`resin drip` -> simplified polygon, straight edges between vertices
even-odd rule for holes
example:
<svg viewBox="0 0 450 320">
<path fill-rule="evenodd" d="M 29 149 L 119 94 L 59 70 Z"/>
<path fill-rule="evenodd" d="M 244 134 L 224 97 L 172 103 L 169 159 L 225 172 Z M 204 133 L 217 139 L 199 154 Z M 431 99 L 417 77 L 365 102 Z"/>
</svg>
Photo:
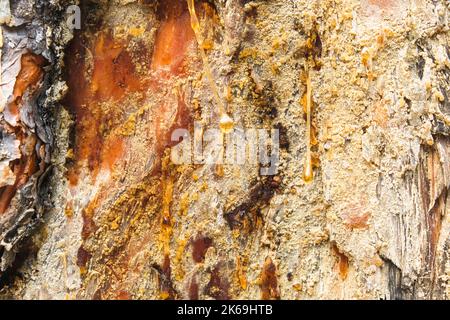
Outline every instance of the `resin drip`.
<svg viewBox="0 0 450 320">
<path fill-rule="evenodd" d="M 218 89 L 212 74 L 210 66 L 204 49 L 202 45 L 203 41 L 202 42 L 200 31 L 201 33 L 200 24 L 196 14 L 194 0 L 187 0 L 190 15 L 191 19 L 191 26 L 195 34 L 195 35 L 203 63 L 204 73 L 205 73 L 210 85 L 216 105 L 218 106 L 220 119 L 219 122 L 219 127 L 223 133 L 228 133 L 232 131 L 234 127 L 234 123 L 230 116 L 226 113 L 224 105 L 218 93 Z"/>
<path fill-rule="evenodd" d="M 307 72 L 307 77 L 306 84 L 307 86 L 306 101 L 306 153 L 304 166 L 303 173 L 303 178 L 305 182 L 311 182 L 314 176 L 313 169 L 311 150 L 311 107 L 312 99 L 311 74 L 309 70 Z"/>
</svg>

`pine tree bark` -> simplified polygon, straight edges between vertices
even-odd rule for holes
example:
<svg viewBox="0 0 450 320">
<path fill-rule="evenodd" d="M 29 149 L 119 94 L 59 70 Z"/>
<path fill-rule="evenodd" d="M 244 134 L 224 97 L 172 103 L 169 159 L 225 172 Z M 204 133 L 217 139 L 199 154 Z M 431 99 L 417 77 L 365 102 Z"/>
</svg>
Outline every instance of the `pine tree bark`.
<svg viewBox="0 0 450 320">
<path fill-rule="evenodd" d="M 199 0 L 194 2 L 200 25 L 199 36 L 194 33 L 187 4 L 177 0 L 102 0 L 82 1 L 4 0 L 0 2 L 1 43 L 0 272 L 0 298 L 35 299 L 448 299 L 450 294 L 450 201 L 450 55 L 449 2 L 445 0 L 357 0 L 295 1 Z M 218 127 L 223 115 L 208 77 L 207 61 L 218 96 L 237 129 L 279 129 L 280 163 L 276 175 L 262 176 L 259 164 L 174 164 L 170 152 L 177 144 L 170 139 L 174 129 L 185 128 L 193 136 L 199 127 Z M 75 4 L 81 9 L 81 29 L 73 29 L 73 12 L 67 9 Z M 305 183 L 304 165 L 310 150 L 313 181 Z M 307 106 L 311 106 L 311 131 L 307 130 Z"/>
</svg>

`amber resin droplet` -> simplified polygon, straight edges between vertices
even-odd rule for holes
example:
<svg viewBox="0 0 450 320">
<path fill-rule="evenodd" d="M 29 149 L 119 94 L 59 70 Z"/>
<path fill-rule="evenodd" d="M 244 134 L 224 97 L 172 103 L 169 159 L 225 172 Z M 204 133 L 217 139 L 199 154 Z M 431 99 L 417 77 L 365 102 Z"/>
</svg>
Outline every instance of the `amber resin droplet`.
<svg viewBox="0 0 450 320">
<path fill-rule="evenodd" d="M 223 114 L 220 119 L 220 123 L 219 124 L 221 132 L 226 134 L 232 132 L 234 127 L 234 123 L 233 121 L 227 114 Z"/>
<path fill-rule="evenodd" d="M 312 101 L 311 97 L 312 93 L 311 80 L 311 75 L 309 69 L 308 71 L 306 83 L 307 84 L 306 103 L 306 148 L 307 148 L 305 157 L 305 161 L 303 171 L 303 178 L 305 182 L 310 182 L 313 180 L 314 176 L 312 161 L 311 148 L 311 105 Z"/>
<path fill-rule="evenodd" d="M 312 166 L 312 164 L 310 160 L 308 160 L 308 156 L 305 160 L 305 162 L 303 172 L 303 178 L 305 182 L 312 182 L 312 181 L 314 177 Z"/>
<path fill-rule="evenodd" d="M 218 177 L 222 178 L 224 175 L 224 168 L 223 164 L 216 164 L 215 169 L 215 175 Z"/>
<path fill-rule="evenodd" d="M 191 26 L 195 34 L 198 46 L 201 56 L 203 64 L 204 73 L 207 78 L 211 88 L 215 102 L 218 108 L 218 113 L 220 116 L 220 128 L 223 133 L 228 133 L 232 131 L 234 127 L 234 123 L 232 119 L 226 114 L 225 107 L 219 95 L 219 91 L 212 75 L 211 68 L 204 49 L 202 38 L 200 33 L 201 29 L 196 13 L 194 0 L 187 0 L 188 6 L 189 11 L 191 19 Z"/>
</svg>

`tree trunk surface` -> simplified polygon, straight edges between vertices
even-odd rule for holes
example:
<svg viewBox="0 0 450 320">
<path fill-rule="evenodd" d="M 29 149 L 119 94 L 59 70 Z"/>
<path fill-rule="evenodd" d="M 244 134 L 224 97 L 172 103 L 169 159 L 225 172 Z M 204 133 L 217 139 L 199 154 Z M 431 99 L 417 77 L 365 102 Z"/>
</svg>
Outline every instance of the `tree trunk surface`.
<svg viewBox="0 0 450 320">
<path fill-rule="evenodd" d="M 450 2 L 446 0 L 267 0 L 196 0 L 194 6 L 199 22 L 198 28 L 185 0 L 1 0 L 0 191 L 0 299 L 446 299 L 450 297 L 450 217 Z M 234 145 L 229 133 L 216 135 L 224 138 L 224 161 L 205 161 L 217 148 L 205 142 L 208 129 L 225 126 L 226 114 L 234 121 L 234 132 L 267 132 L 266 141 L 275 137 L 267 151 L 280 157 L 275 172 L 265 173 L 270 161 L 230 161 Z M 198 159 L 176 164 L 173 151 L 203 138 L 203 149 Z M 172 133 L 184 128 L 185 138 L 174 141 Z M 246 134 L 247 151 L 259 142 Z"/>
</svg>

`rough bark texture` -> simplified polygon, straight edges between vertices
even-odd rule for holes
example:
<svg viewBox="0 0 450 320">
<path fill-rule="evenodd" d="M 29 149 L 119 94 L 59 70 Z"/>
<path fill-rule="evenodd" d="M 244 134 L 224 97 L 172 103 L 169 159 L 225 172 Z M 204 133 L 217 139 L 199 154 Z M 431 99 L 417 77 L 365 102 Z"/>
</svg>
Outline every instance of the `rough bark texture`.
<svg viewBox="0 0 450 320">
<path fill-rule="evenodd" d="M 260 176 L 260 167 L 253 165 L 176 165 L 170 161 L 171 133 L 176 128 L 194 129 L 194 122 L 217 128 L 219 115 L 205 72 L 185 0 L 113 0 L 81 1 L 82 29 L 72 32 L 67 24 L 69 0 L 1 0 L 0 7 L 2 30 L 1 68 L 0 223 L 0 297 L 20 299 L 345 299 L 445 299 L 450 297 L 450 194 L 450 3 L 446 0 L 392 0 L 258 1 L 232 0 L 196 1 L 205 51 L 221 96 L 237 128 L 280 129 L 280 167 L 276 176 Z M 312 90 L 312 140 L 314 180 L 306 184 L 302 174 L 307 146 L 304 107 L 308 75 Z"/>
</svg>

